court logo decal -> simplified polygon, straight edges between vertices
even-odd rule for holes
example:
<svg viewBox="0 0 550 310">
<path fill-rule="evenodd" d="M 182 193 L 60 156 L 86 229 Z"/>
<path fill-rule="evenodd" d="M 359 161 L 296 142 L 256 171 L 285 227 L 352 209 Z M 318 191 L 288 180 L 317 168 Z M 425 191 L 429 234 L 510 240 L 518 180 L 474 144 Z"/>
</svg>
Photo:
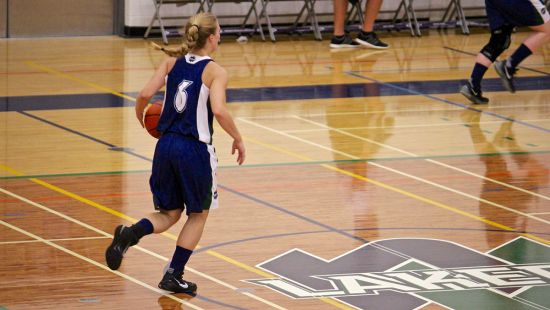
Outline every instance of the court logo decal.
<svg viewBox="0 0 550 310">
<path fill-rule="evenodd" d="M 333 298 L 352 307 L 360 309 L 379 309 L 412 310 L 430 303 L 435 303 L 451 309 L 477 309 L 481 304 L 498 305 L 504 304 L 514 309 L 521 308 L 545 309 L 550 307 L 550 301 L 547 297 L 550 292 L 550 247 L 523 237 L 519 237 L 490 251 L 483 253 L 450 241 L 431 239 L 388 239 L 371 242 L 330 260 L 326 260 L 299 249 L 293 249 L 256 266 L 277 276 L 277 278 L 245 280 L 248 282 L 267 287 L 294 299 L 323 298 Z"/>
</svg>

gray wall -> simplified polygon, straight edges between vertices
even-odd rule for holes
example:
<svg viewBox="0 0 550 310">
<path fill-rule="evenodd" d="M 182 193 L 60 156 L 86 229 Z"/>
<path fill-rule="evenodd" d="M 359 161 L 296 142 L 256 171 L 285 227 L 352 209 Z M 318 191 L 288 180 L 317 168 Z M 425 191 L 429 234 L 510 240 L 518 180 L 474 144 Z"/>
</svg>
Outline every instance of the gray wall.
<svg viewBox="0 0 550 310">
<path fill-rule="evenodd" d="M 4 38 L 7 37 L 7 1 L 9 0 L 0 0 L 0 38 Z"/>
<path fill-rule="evenodd" d="M 92 35 L 109 35 L 114 33 L 113 29 L 114 21 L 114 0 L 1 0 L 0 3 L 9 1 L 8 36 L 13 37 L 63 36 Z"/>
</svg>

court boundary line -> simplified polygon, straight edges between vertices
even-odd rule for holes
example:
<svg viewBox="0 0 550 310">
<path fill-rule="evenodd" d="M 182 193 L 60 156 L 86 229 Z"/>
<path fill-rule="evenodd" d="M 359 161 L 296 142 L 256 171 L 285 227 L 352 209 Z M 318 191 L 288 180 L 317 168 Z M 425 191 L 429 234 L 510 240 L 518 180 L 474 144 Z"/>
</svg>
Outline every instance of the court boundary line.
<svg viewBox="0 0 550 310">
<path fill-rule="evenodd" d="M 77 258 L 87 262 L 95 266 L 112 273 L 152 291 L 161 295 L 165 296 L 182 304 L 191 308 L 199 310 L 205 310 L 200 307 L 188 302 L 173 295 L 164 293 L 163 291 L 137 279 L 130 276 L 121 272 L 115 270 L 111 270 L 106 266 L 87 257 L 80 254 L 55 243 L 47 240 L 41 237 L 16 226 L 6 222 L 0 219 L 0 224 L 11 229 L 20 233 L 43 243 L 59 250 Z"/>
</svg>

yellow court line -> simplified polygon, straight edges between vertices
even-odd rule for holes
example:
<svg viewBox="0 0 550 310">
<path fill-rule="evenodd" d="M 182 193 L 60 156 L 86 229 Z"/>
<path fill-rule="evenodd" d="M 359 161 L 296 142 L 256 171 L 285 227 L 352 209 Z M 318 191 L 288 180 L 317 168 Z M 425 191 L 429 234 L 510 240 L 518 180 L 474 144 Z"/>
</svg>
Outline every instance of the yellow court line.
<svg viewBox="0 0 550 310">
<path fill-rule="evenodd" d="M 95 83 L 90 82 L 73 76 L 51 68 L 36 63 L 31 61 L 25 61 L 24 63 L 29 66 L 36 69 L 67 79 L 78 83 L 83 84 L 92 88 L 118 96 L 132 101 L 136 101 L 136 99 L 132 97 L 113 90 Z"/>
</svg>

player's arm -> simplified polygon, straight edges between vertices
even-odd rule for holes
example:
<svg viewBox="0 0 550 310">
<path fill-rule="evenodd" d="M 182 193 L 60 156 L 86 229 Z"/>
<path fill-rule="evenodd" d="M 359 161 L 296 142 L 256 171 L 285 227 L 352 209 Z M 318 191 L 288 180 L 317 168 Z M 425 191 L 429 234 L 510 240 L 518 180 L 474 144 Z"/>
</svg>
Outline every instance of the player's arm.
<svg viewBox="0 0 550 310">
<path fill-rule="evenodd" d="M 235 124 L 233 119 L 226 106 L 227 72 L 217 64 L 213 63 L 208 65 L 212 67 L 212 74 L 213 78 L 210 87 L 210 100 L 212 111 L 216 119 L 222 128 L 234 139 L 232 147 L 232 155 L 236 151 L 238 152 L 237 161 L 240 166 L 244 162 L 246 154 L 244 143 L 238 129 Z"/>
<path fill-rule="evenodd" d="M 175 62 L 175 58 L 166 58 L 157 69 L 153 76 L 140 92 L 137 98 L 135 108 L 136 116 L 142 127 L 144 126 L 143 121 L 144 114 L 144 110 L 147 105 L 153 96 L 157 93 L 159 89 L 165 85 L 165 78 L 173 66 Z"/>
</svg>

